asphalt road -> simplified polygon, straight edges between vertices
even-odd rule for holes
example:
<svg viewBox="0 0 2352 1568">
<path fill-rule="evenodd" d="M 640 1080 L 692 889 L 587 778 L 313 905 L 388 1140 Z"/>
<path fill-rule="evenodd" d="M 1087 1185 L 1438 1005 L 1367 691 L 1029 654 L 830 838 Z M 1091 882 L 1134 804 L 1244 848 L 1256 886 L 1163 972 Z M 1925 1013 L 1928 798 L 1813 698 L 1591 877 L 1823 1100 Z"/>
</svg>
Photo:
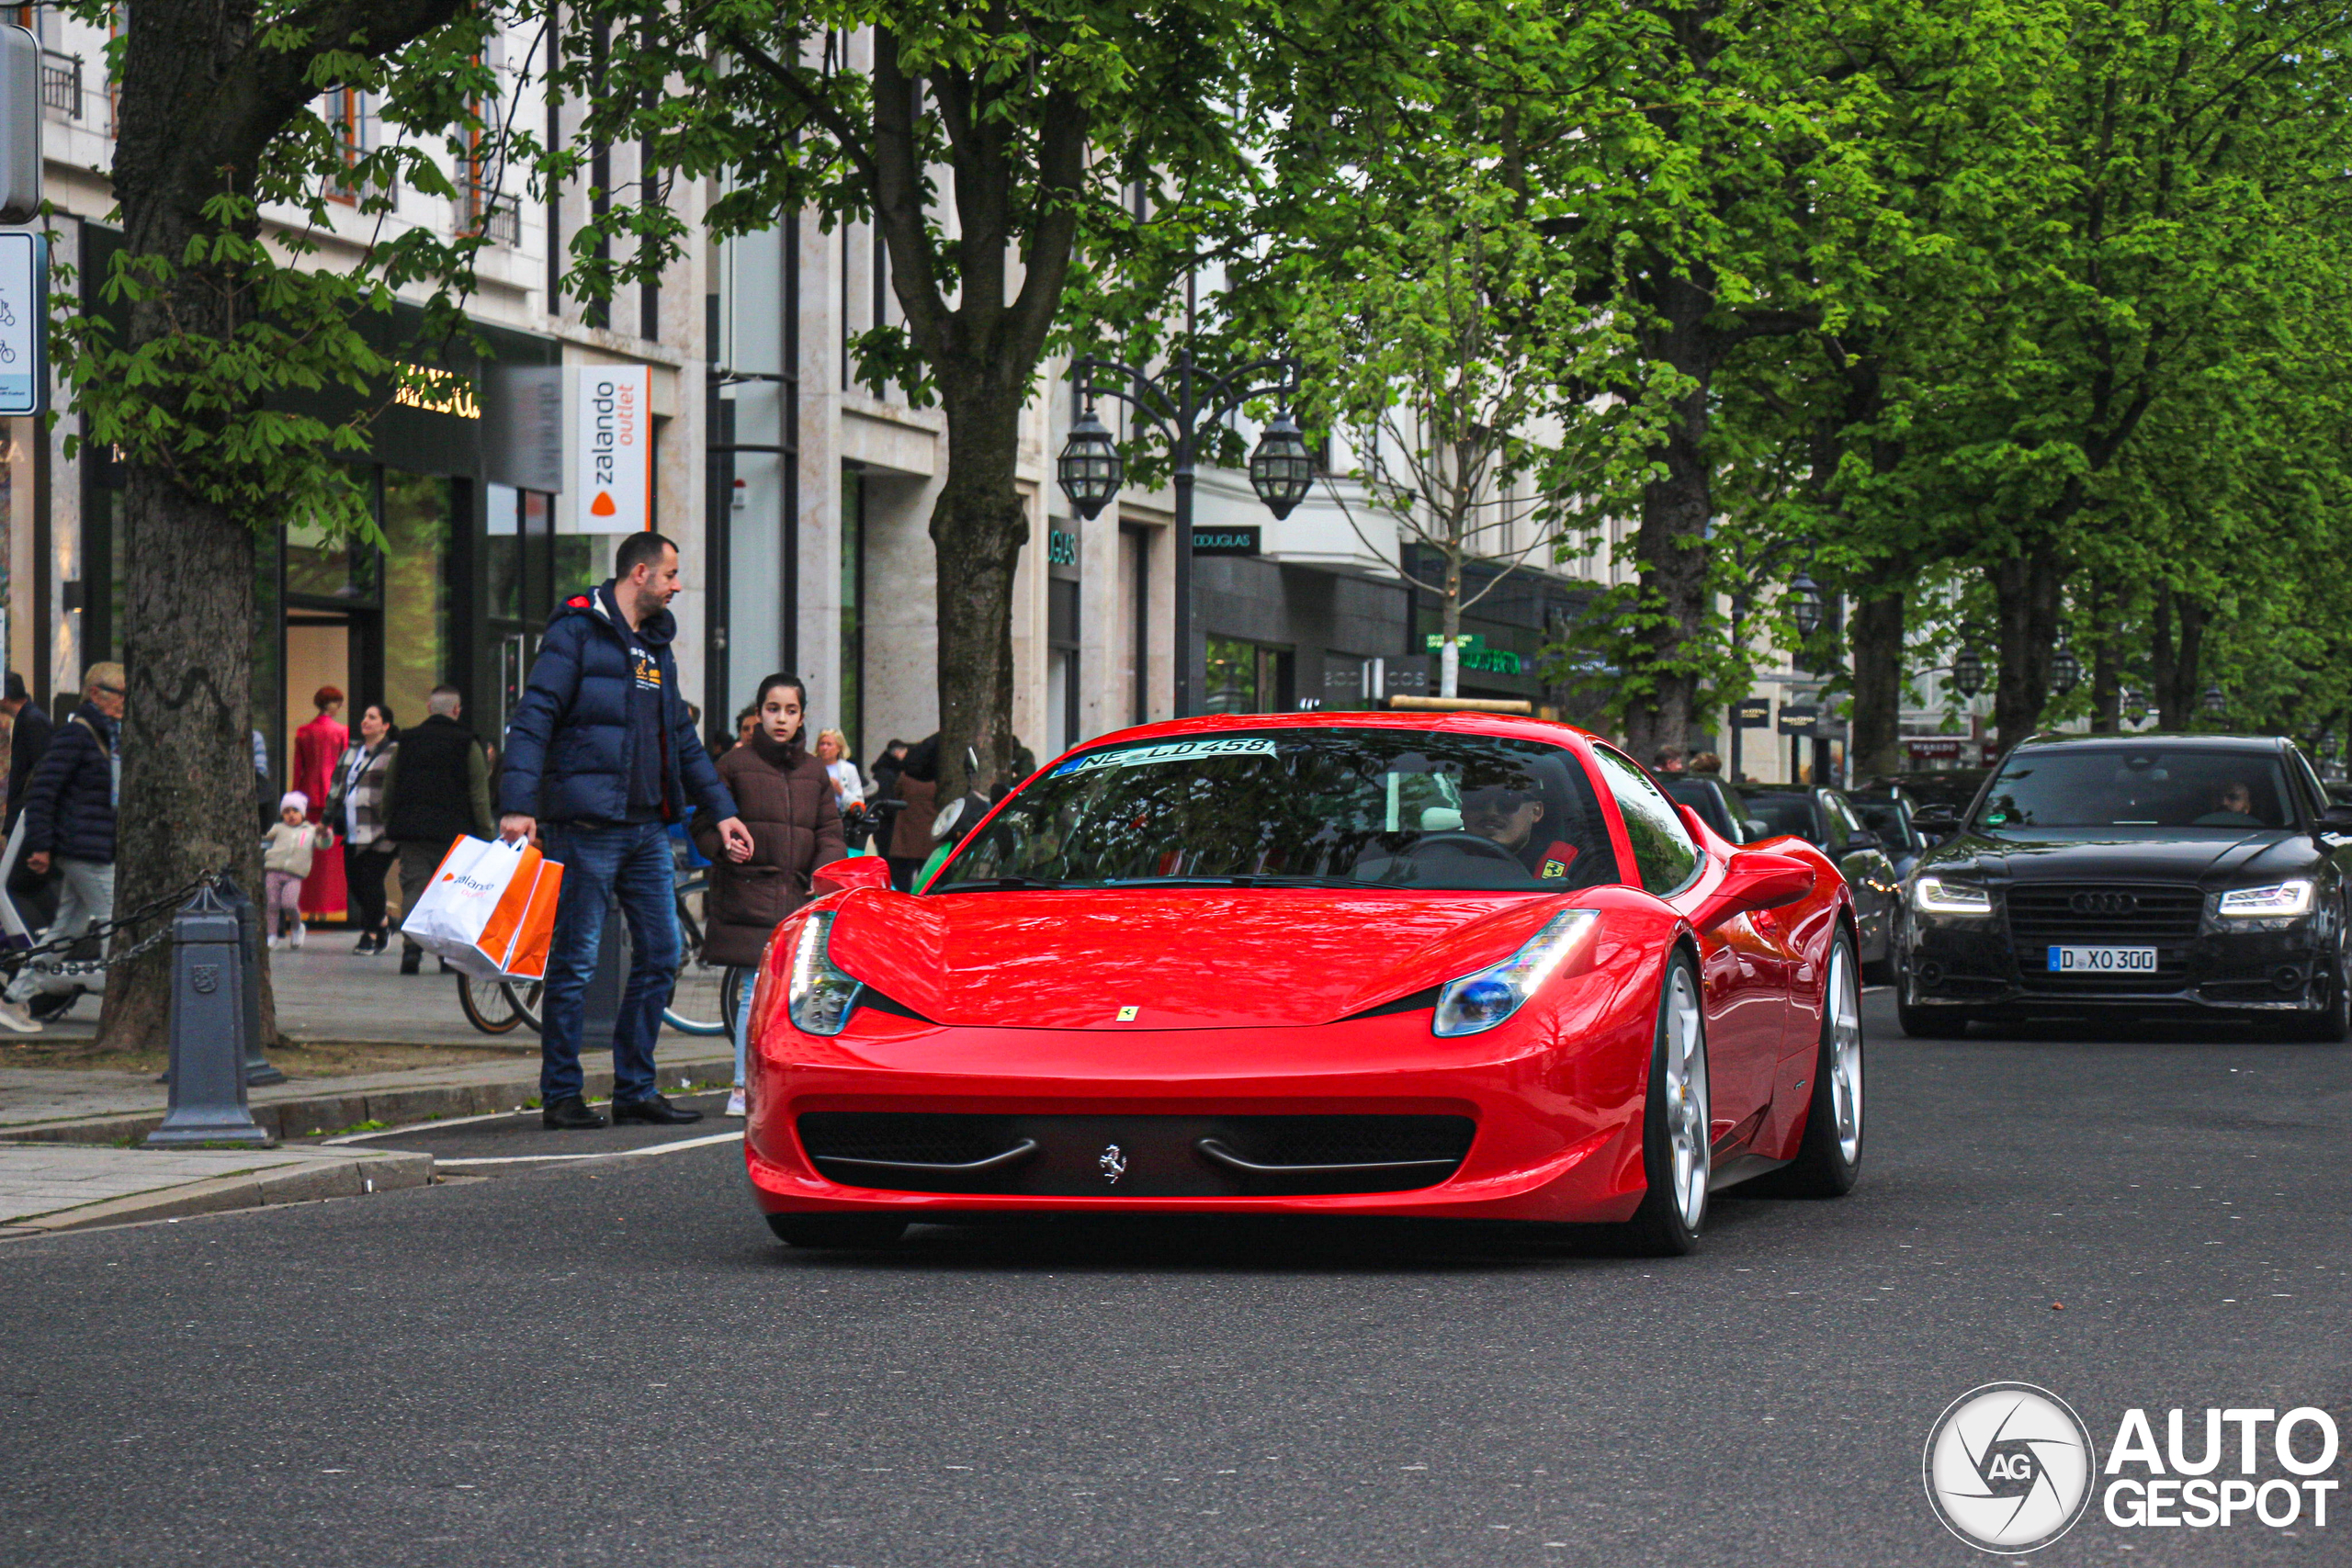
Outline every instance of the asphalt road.
<svg viewBox="0 0 2352 1568">
<path fill-rule="evenodd" d="M 1883 1564 L 1984 1562 L 1933 1519 L 1920 1487 L 1921 1444 L 1939 1412 L 1976 1383 L 2024 1379 L 2071 1401 L 2105 1452 L 2126 1406 L 2166 1407 L 2324 1405 L 2352 1432 L 2352 1049 L 2168 1036 L 1909 1043 L 1873 995 L 1869 1168 L 1849 1199 L 1811 1203 L 1723 1198 L 1701 1254 L 1675 1262 L 1544 1253 L 1420 1229 L 1115 1224 L 918 1233 L 889 1256 L 801 1255 L 774 1244 L 748 1204 L 732 1148 L 571 1163 L 415 1192 L 0 1246 L 0 1559 L 43 1563 L 465 1564 L 728 1563 L 891 1568 L 959 1564 Z M 2118 1529 L 2094 1510 L 2037 1562 L 2352 1563 L 2352 1502 L 2322 1529 Z"/>
</svg>

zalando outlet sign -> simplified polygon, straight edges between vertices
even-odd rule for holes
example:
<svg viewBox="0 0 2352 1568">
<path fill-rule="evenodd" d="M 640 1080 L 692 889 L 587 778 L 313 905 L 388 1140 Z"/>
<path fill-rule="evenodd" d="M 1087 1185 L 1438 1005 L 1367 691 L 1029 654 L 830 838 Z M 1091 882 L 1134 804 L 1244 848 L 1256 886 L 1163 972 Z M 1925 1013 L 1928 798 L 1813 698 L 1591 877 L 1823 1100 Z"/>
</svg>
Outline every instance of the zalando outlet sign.
<svg viewBox="0 0 2352 1568">
<path fill-rule="evenodd" d="M 651 439 L 649 367 L 582 367 L 574 368 L 573 527 L 581 533 L 622 533 L 650 526 L 650 448 Z"/>
</svg>

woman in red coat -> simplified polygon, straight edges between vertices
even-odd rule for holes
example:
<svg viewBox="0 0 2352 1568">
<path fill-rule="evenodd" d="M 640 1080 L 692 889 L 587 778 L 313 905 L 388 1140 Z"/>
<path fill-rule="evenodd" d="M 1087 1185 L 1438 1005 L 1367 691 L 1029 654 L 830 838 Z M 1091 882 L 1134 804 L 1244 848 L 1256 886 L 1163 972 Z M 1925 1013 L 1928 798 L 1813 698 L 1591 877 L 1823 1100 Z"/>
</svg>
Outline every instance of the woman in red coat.
<svg viewBox="0 0 2352 1568">
<path fill-rule="evenodd" d="M 310 800 L 309 821 L 323 821 L 324 805 L 333 790 L 335 765 L 349 744 L 349 730 L 335 715 L 345 701 L 345 694 L 334 685 L 322 685 L 313 696 L 318 716 L 297 730 L 292 786 Z M 344 916 L 348 903 L 345 868 L 341 856 L 319 855 L 300 888 L 300 906 L 304 919 Z"/>
</svg>

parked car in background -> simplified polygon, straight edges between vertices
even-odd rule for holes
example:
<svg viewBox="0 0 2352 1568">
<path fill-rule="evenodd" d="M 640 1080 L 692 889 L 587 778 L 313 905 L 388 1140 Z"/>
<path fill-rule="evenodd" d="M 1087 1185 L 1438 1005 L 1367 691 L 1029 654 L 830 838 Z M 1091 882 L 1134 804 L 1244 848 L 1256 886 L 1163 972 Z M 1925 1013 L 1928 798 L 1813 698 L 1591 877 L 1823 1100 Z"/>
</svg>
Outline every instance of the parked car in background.
<svg viewBox="0 0 2352 1568">
<path fill-rule="evenodd" d="M 1849 798 L 1863 825 L 1881 839 L 1883 848 L 1894 867 L 1898 880 L 1907 877 L 1920 856 L 1933 842 L 1912 819 L 1916 803 L 1900 785 L 1852 793 Z"/>
<path fill-rule="evenodd" d="M 1864 977 L 1875 984 L 1891 979 L 1895 916 L 1900 905 L 1902 882 L 1880 836 L 1864 824 L 1854 805 L 1842 792 L 1825 788 L 1749 785 L 1738 791 L 1750 823 L 1749 842 L 1786 835 L 1804 840 L 1838 865 L 1851 889 L 1860 935 L 1860 958 Z"/>
<path fill-rule="evenodd" d="M 1673 801 L 1694 811 L 1708 827 L 1727 841 L 1737 844 L 1761 835 L 1761 825 L 1750 817 L 1740 791 L 1712 775 L 1684 773 L 1657 776 L 1657 781 Z"/>
</svg>

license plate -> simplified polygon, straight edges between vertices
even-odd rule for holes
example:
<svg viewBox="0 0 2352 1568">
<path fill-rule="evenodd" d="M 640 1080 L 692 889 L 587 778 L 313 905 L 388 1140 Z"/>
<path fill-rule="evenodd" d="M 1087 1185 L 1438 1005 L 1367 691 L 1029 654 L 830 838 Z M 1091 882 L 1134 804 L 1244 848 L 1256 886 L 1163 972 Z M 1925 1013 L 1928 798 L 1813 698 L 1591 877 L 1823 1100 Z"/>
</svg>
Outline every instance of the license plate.
<svg viewBox="0 0 2352 1568">
<path fill-rule="evenodd" d="M 2048 969 L 2054 973 L 2088 973 L 2152 974 L 2157 969 L 2157 950 L 2153 947 L 2103 946 L 2052 946 L 2048 949 Z"/>
</svg>

